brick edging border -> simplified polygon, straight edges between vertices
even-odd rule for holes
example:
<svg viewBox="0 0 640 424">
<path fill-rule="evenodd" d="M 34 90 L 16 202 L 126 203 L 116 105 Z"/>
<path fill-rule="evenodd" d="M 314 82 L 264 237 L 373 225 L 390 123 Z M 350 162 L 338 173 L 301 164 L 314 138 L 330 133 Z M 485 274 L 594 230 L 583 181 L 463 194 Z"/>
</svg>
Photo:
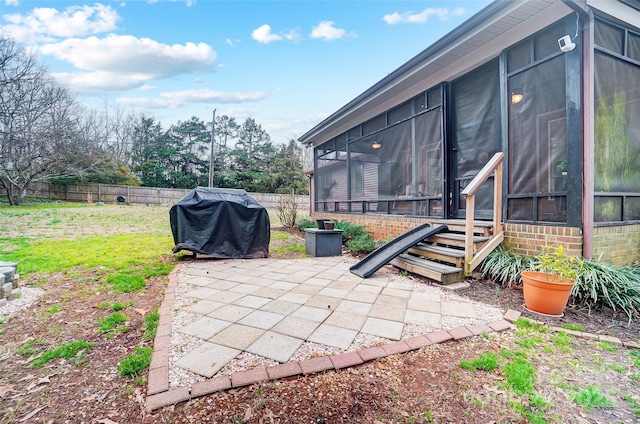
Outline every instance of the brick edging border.
<svg viewBox="0 0 640 424">
<path fill-rule="evenodd" d="M 329 370 L 338 370 L 396 354 L 417 350 L 424 347 L 449 341 L 454 341 L 486 333 L 501 332 L 515 328 L 513 324 L 520 318 L 521 313 L 511 309 L 506 312 L 502 320 L 454 328 L 447 330 L 442 330 L 380 346 L 375 346 L 331 356 L 326 356 L 295 362 L 289 362 L 267 367 L 260 367 L 198 382 L 189 387 L 169 388 L 169 360 L 168 356 L 171 333 L 171 307 L 174 300 L 178 280 L 177 275 L 180 268 L 180 263 L 169 275 L 169 281 L 165 293 L 165 297 L 159 308 L 160 322 L 154 344 L 154 350 L 149 368 L 146 407 L 150 411 L 169 406 L 198 397 L 229 389 L 247 386 L 265 381 L 300 375 L 308 375 Z M 561 331 L 576 337 L 592 340 L 604 341 L 629 348 L 640 349 L 640 344 L 632 341 L 623 341 L 615 337 L 598 335 L 551 326 L 552 331 Z M 531 322 L 543 323 L 528 318 Z"/>
</svg>

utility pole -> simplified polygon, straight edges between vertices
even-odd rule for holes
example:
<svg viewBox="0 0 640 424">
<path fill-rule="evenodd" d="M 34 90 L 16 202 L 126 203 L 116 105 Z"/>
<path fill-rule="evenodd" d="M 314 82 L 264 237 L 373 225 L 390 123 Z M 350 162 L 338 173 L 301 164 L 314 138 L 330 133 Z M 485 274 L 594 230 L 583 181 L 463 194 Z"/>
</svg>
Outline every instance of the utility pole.
<svg viewBox="0 0 640 424">
<path fill-rule="evenodd" d="M 209 183 L 208 185 L 210 188 L 213 187 L 214 168 L 215 156 L 215 121 L 216 109 L 213 110 L 213 115 L 211 133 L 211 149 L 210 160 L 209 179 Z"/>
</svg>

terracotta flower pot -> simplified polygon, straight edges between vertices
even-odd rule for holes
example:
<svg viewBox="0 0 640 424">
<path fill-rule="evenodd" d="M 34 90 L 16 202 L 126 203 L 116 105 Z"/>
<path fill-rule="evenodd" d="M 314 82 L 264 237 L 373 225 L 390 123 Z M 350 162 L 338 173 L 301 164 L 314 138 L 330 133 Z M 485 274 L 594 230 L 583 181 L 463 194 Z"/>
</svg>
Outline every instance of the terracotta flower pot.
<svg viewBox="0 0 640 424">
<path fill-rule="evenodd" d="M 324 224 L 324 229 L 327 230 L 334 230 L 334 225 L 336 224 L 332 221 L 325 221 Z"/>
<path fill-rule="evenodd" d="M 522 271 L 523 291 L 526 308 L 534 312 L 552 316 L 562 316 L 575 281 L 571 279 L 557 275 L 534 271 Z"/>
</svg>

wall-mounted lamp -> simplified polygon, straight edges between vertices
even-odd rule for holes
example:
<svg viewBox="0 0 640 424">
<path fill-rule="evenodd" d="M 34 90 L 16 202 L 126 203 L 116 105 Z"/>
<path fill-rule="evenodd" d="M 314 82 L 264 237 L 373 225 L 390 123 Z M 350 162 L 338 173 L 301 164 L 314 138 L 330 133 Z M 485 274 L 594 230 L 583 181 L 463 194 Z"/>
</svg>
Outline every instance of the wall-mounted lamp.
<svg viewBox="0 0 640 424">
<path fill-rule="evenodd" d="M 511 99 L 512 104 L 517 104 L 521 102 L 524 98 L 524 95 L 521 93 L 512 93 L 511 98 Z"/>
<path fill-rule="evenodd" d="M 374 141 L 371 145 L 372 148 L 375 149 L 380 149 L 382 145 L 380 145 L 382 144 L 376 141 Z"/>
</svg>

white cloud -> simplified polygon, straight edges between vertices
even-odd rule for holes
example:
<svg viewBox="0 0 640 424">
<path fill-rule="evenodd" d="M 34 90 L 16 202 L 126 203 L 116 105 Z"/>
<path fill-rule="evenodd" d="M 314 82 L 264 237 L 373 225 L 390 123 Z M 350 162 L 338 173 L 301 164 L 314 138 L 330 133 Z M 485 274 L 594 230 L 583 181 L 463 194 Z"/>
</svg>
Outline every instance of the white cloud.
<svg viewBox="0 0 640 424">
<path fill-rule="evenodd" d="M 271 26 L 265 24 L 252 31 L 252 38 L 260 43 L 265 44 L 275 41 L 279 41 L 283 39 L 283 36 L 271 33 Z"/>
<path fill-rule="evenodd" d="M 17 0 L 5 0 L 5 4 L 9 6 L 17 6 L 19 5 L 19 1 Z"/>
<path fill-rule="evenodd" d="M 333 40 L 343 38 L 346 34 L 346 30 L 339 28 L 334 27 L 335 22 L 331 21 L 321 21 L 317 26 L 312 29 L 310 36 L 313 38 L 321 38 L 327 40 Z"/>
<path fill-rule="evenodd" d="M 430 17 L 434 16 L 438 17 L 441 21 L 445 21 L 452 17 L 464 15 L 466 11 L 462 8 L 459 7 L 452 10 L 445 8 L 429 8 L 425 9 L 421 12 L 417 13 L 412 12 L 412 11 L 400 13 L 396 12 L 384 16 L 383 20 L 389 24 L 392 25 L 408 23 L 413 23 L 422 24 L 427 23 Z"/>
<path fill-rule="evenodd" d="M 72 38 L 56 43 L 42 45 L 39 50 L 42 55 L 50 55 L 67 62 L 82 70 L 110 72 L 121 75 L 126 74 L 136 74 L 145 75 L 149 78 L 164 78 L 188 72 L 209 70 L 216 60 L 216 53 L 205 43 L 191 43 L 168 45 L 146 38 L 138 38 L 128 35 L 117 35 L 111 34 L 103 38 L 91 37 L 84 39 Z"/>
<path fill-rule="evenodd" d="M 259 27 L 252 31 L 252 38 L 260 43 L 265 44 L 276 41 L 280 41 L 285 40 L 297 42 L 301 39 L 301 35 L 298 31 L 294 29 L 282 34 L 275 34 L 271 32 L 272 30 L 270 26 L 266 24 Z M 234 45 L 232 41 L 227 39 L 227 44 Z"/>
<path fill-rule="evenodd" d="M 25 42 L 50 41 L 57 38 L 75 37 L 103 33 L 117 29 L 117 23 L 120 18 L 117 12 L 109 6 L 97 3 L 93 6 L 70 6 L 62 11 L 52 8 L 35 8 L 27 14 L 7 14 L 2 17 L 8 23 L 3 26 L 3 30 L 18 41 Z"/>
<path fill-rule="evenodd" d="M 43 55 L 50 55 L 69 63 L 81 71 L 73 73 L 58 73 L 53 75 L 57 80 L 82 93 L 123 91 L 141 87 L 150 80 L 167 78 L 186 73 L 210 70 L 215 62 L 217 54 L 205 43 L 192 43 L 168 45 L 146 38 L 138 38 L 127 35 L 122 36 L 112 34 L 103 38 L 91 37 L 85 39 L 71 38 L 58 43 L 46 44 L 40 47 L 39 52 Z"/>
<path fill-rule="evenodd" d="M 146 98 L 124 97 L 116 99 L 118 103 L 133 107 L 156 108 L 175 108 L 184 106 L 188 104 L 209 103 L 240 103 L 256 101 L 263 99 L 268 95 L 264 92 L 228 92 L 206 89 L 204 90 L 194 90 L 172 91 L 161 93 L 158 98 Z"/>
</svg>

